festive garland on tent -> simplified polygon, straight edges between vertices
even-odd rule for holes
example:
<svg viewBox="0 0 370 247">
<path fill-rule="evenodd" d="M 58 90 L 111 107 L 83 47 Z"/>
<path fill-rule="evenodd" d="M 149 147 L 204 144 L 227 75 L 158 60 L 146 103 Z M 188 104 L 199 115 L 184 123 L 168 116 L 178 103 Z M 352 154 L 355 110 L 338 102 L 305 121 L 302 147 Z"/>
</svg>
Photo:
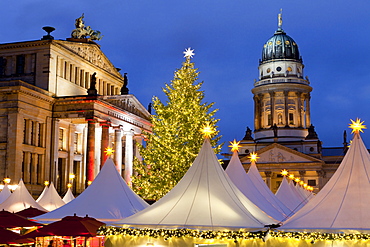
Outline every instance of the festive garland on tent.
<svg viewBox="0 0 370 247">
<path fill-rule="evenodd" d="M 262 232 L 226 231 L 197 230 L 187 229 L 134 229 L 130 228 L 108 227 L 99 227 L 98 235 L 110 236 L 115 235 L 129 236 L 142 237 L 163 238 L 166 240 L 173 238 L 187 237 L 203 239 L 212 239 L 235 240 L 266 239 L 267 235 L 273 238 L 287 238 L 299 240 L 316 240 L 343 241 L 350 240 L 354 241 L 359 240 L 370 240 L 370 234 L 334 233 L 310 232 L 291 232 L 269 231 Z"/>
<path fill-rule="evenodd" d="M 161 237 L 165 240 L 172 238 L 189 237 L 193 238 L 206 239 L 228 239 L 232 240 L 243 239 L 262 239 L 266 236 L 266 232 L 255 232 L 233 231 L 216 231 L 208 230 L 200 231 L 202 230 L 182 229 L 134 229 L 130 228 L 108 227 L 103 227 L 105 226 L 99 228 L 98 235 L 103 235 L 107 236 L 116 235 L 142 237 L 146 236 L 147 237 L 157 238 Z"/>
</svg>

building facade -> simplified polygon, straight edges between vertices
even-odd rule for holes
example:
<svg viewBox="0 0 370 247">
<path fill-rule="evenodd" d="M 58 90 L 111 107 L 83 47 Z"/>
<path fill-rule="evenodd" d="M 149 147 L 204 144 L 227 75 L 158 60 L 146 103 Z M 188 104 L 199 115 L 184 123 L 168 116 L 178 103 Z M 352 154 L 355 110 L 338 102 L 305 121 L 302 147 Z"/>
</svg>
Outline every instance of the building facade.
<svg viewBox="0 0 370 247">
<path fill-rule="evenodd" d="M 262 58 L 259 62 L 259 79 L 255 81 L 252 91 L 254 100 L 254 134 L 252 138 L 252 132 L 248 127 L 245 136 L 241 141 L 240 158 L 247 171 L 249 168 L 250 162 L 247 155 L 252 152 L 257 152 L 260 157 L 257 164 L 258 168 L 269 187 L 274 193 L 278 189 L 283 178 L 280 174 L 282 169 L 287 169 L 292 174 L 314 188 L 315 193 L 321 189 L 335 171 L 340 162 L 347 147 L 345 139 L 343 147 L 331 149 L 322 148 L 321 142 L 311 122 L 310 104 L 312 88 L 308 76 L 304 77 L 304 68 L 303 61 L 300 55 L 297 43 L 283 31 L 281 17 L 279 14 L 279 23 L 277 31 L 263 46 L 262 53 Z"/>
<path fill-rule="evenodd" d="M 129 184 L 134 156 L 140 158 L 135 143 L 142 141 L 142 131 L 151 132 L 150 114 L 134 95 L 128 93 L 126 74 L 122 76 L 101 50 L 99 45 L 88 37 L 76 37 L 65 40 L 54 40 L 49 31 L 41 40 L 0 44 L 0 124 L 3 130 L 0 134 L 0 178 L 10 177 L 15 184 L 22 179 L 32 194 L 37 195 L 43 190 L 45 180 L 53 182 L 60 193 L 65 193 L 68 183 L 72 184 L 74 193 L 81 193 L 87 184 L 94 179 L 107 157 L 104 151 L 108 146 L 116 150 L 111 156 L 114 160 L 118 170 Z"/>
</svg>

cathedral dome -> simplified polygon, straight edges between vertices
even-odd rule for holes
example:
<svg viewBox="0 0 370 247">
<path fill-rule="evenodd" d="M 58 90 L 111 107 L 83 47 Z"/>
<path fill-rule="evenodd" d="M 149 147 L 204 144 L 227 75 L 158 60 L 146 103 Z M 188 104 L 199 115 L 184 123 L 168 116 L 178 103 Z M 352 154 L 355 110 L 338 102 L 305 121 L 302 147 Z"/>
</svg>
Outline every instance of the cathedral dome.
<svg viewBox="0 0 370 247">
<path fill-rule="evenodd" d="M 275 59 L 291 59 L 301 61 L 301 58 L 299 54 L 298 46 L 293 39 L 289 36 L 280 28 L 278 28 L 278 29 L 270 39 L 264 44 L 262 54 L 262 59 L 261 63 L 267 62 L 267 61 Z"/>
</svg>

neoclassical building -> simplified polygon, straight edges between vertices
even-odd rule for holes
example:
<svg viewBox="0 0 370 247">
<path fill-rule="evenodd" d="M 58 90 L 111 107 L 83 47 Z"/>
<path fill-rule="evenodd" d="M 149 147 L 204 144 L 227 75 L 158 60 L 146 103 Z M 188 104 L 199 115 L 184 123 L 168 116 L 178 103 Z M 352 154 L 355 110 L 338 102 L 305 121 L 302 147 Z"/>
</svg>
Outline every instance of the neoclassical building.
<svg viewBox="0 0 370 247">
<path fill-rule="evenodd" d="M 150 114 L 142 104 L 128 91 L 126 74 L 122 76 L 119 69 L 114 66 L 104 54 L 94 39 L 92 32 L 84 27 L 82 18 L 76 19 L 76 28 L 71 38 L 64 40 L 54 40 L 50 33 L 55 29 L 50 27 L 43 28 L 49 33 L 40 40 L 0 44 L 0 126 L 4 129 L 0 133 L 0 179 L 8 177 L 16 184 L 21 178 L 33 195 L 38 195 L 43 189 L 45 180 L 53 182 L 60 193 L 65 193 L 68 183 L 72 183 L 74 192 L 81 193 L 87 184 L 94 179 L 107 157 L 104 152 L 107 147 L 112 147 L 115 151 L 111 156 L 115 161 L 118 170 L 129 184 L 134 156 L 140 157 L 134 143 L 142 141 L 142 131 L 151 132 Z M 85 34 L 76 36 L 76 31 L 90 32 L 90 37 Z"/>
<path fill-rule="evenodd" d="M 281 15 L 279 15 L 279 27 L 272 37 L 267 40 L 262 49 L 262 58 L 259 62 L 259 79 L 255 81 L 252 91 L 254 100 L 254 136 L 248 127 L 246 133 L 240 144 L 242 146 L 239 153 L 243 165 L 248 170 L 250 162 L 247 155 L 252 152 L 257 152 L 260 158 L 257 164 L 259 170 L 272 191 L 276 192 L 282 180 L 281 169 L 287 169 L 292 174 L 314 187 L 316 192 L 325 184 L 334 172 L 342 158 L 347 146 L 345 139 L 342 147 L 334 148 L 322 148 L 319 138 L 311 122 L 310 105 L 312 87 L 308 78 L 304 76 L 304 67 L 297 43 L 285 33 L 282 27 Z"/>
</svg>

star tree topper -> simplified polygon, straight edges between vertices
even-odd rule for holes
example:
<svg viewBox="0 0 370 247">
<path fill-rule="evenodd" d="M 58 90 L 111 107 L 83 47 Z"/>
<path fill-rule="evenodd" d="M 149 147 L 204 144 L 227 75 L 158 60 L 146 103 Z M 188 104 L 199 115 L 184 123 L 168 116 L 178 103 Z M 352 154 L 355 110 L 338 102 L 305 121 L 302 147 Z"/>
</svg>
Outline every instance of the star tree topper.
<svg viewBox="0 0 370 247">
<path fill-rule="evenodd" d="M 194 50 L 195 49 L 191 49 L 190 47 L 186 49 L 183 53 L 184 53 L 184 57 L 187 58 L 191 58 L 195 55 Z"/>
<path fill-rule="evenodd" d="M 351 119 L 349 120 L 353 123 L 349 124 L 349 128 L 353 129 L 352 130 L 351 134 L 353 133 L 357 133 L 362 132 L 363 134 L 363 130 L 361 129 L 366 129 L 366 127 L 367 126 L 363 125 L 364 121 L 360 122 L 362 121 L 358 118 L 357 117 L 356 121 L 354 121 Z"/>
</svg>

